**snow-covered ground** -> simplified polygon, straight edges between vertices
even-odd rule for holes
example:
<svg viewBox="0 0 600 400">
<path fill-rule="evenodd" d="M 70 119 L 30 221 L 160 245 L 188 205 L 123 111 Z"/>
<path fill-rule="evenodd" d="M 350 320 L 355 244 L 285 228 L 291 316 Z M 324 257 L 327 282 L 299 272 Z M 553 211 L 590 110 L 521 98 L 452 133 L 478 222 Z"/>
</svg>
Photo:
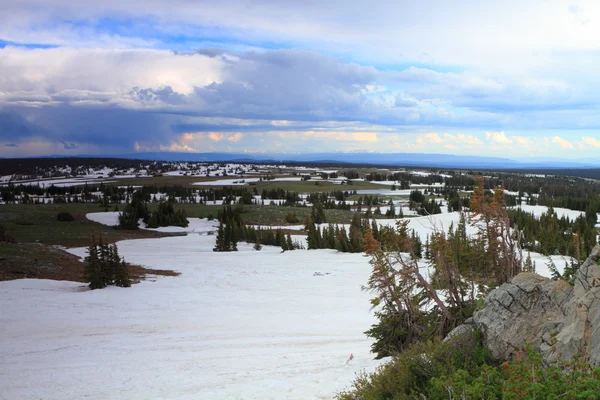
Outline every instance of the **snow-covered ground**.
<svg viewBox="0 0 600 400">
<path fill-rule="evenodd" d="M 364 254 L 345 254 L 330 250 L 302 250 L 281 252 L 280 248 L 265 245 L 260 253 L 247 244 L 239 244 L 239 252 L 213 253 L 215 237 L 206 233 L 215 229 L 216 222 L 191 217 L 189 228 L 162 228 L 158 230 L 189 232 L 184 236 L 119 242 L 119 252 L 127 261 L 151 268 L 172 269 L 182 273 L 177 277 L 155 277 L 127 289 L 111 287 L 91 292 L 81 283 L 43 280 L 19 280 L 0 282 L 0 337 L 0 398 L 15 399 L 109 398 L 130 399 L 328 399 L 349 386 L 358 371 L 372 371 L 382 362 L 373 360 L 370 350 L 371 340 L 363 334 L 375 320 L 369 308 L 369 295 L 360 289 L 367 281 L 371 269 Z M 409 219 L 409 229 L 414 229 L 423 241 L 435 229 L 446 231 L 451 223 L 457 224 L 461 215 L 455 212 Z M 89 219 L 109 225 L 118 223 L 118 212 L 88 214 Z M 549 276 L 546 256 L 530 253 L 540 275 Z M 566 260 L 559 256 L 552 256 L 555 266 L 562 272 Z M 85 248 L 69 250 L 79 256 L 85 256 Z M 397 221 L 389 219 L 377 223 L 392 225 Z M 474 233 L 474 227 L 467 226 L 468 234 Z M 355 359 L 346 363 L 351 353 Z"/>
<path fill-rule="evenodd" d="M 90 292 L 80 283 L 39 280 L 20 280 L 0 282 L 0 304 L 5 305 L 0 316 L 0 393 L 7 399 L 118 398 L 123 399 L 327 399 L 350 384 L 356 373 L 363 369 L 370 371 L 380 364 L 369 351 L 371 342 L 363 333 L 374 321 L 366 294 L 359 289 L 367 280 L 370 270 L 367 260 L 360 254 L 344 254 L 329 250 L 280 252 L 279 248 L 265 246 L 259 253 L 244 243 L 236 253 L 213 253 L 214 236 L 190 235 L 183 237 L 124 241 L 119 243 L 119 253 L 131 262 L 157 268 L 171 268 L 181 272 L 179 277 L 157 277 L 155 281 L 146 281 L 127 289 L 111 287 Z M 83 256 L 86 249 L 74 249 L 73 253 Z M 355 359 L 346 364 L 351 353 Z"/>
</svg>

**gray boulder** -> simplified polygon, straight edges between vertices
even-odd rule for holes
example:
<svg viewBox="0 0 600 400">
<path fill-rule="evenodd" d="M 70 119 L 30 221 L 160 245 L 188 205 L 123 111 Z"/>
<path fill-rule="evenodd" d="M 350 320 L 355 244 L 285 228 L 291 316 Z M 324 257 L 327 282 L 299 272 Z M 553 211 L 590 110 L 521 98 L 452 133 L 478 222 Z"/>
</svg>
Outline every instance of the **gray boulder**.
<svg viewBox="0 0 600 400">
<path fill-rule="evenodd" d="M 495 360 L 508 360 L 518 351 L 529 345 L 542 353 L 547 362 L 555 361 L 559 353 L 563 360 L 572 358 L 574 354 L 579 353 L 586 355 L 591 364 L 600 365 L 600 266 L 596 263 L 600 257 L 600 246 L 596 246 L 590 256 L 577 272 L 574 287 L 561 280 L 555 281 L 530 273 L 521 273 L 510 282 L 506 283 L 490 292 L 486 298 L 484 307 L 475 314 L 472 322 L 482 336 L 483 341 Z M 449 334 L 454 336 L 469 332 L 469 328 L 462 326 Z"/>
</svg>

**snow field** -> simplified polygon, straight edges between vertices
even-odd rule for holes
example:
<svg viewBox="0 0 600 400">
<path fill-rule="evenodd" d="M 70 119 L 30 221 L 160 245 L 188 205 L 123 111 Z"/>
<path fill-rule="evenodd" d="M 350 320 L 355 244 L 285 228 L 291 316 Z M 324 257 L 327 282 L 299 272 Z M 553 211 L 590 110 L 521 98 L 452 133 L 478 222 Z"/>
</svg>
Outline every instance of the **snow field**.
<svg viewBox="0 0 600 400">
<path fill-rule="evenodd" d="M 350 384 L 356 373 L 363 369 L 371 371 L 379 364 L 369 352 L 371 341 L 363 333 L 375 321 L 368 304 L 369 295 L 360 290 L 371 272 L 368 260 L 360 254 L 344 254 L 329 250 L 280 252 L 279 248 L 266 246 L 258 253 L 251 245 L 239 244 L 240 251 L 232 253 L 213 253 L 214 237 L 194 234 L 183 237 L 124 241 L 119 243 L 119 252 L 127 261 L 155 268 L 169 268 L 182 272 L 179 277 L 157 277 L 126 289 L 111 287 L 90 292 L 80 283 L 37 280 L 0 281 L 0 303 L 9 305 L 0 316 L 0 385 L 4 397 L 24 399 L 102 398 L 141 399 L 327 399 Z M 71 250 L 74 254 L 85 256 L 85 248 Z M 348 366 L 346 362 L 351 353 L 356 357 Z"/>
</svg>

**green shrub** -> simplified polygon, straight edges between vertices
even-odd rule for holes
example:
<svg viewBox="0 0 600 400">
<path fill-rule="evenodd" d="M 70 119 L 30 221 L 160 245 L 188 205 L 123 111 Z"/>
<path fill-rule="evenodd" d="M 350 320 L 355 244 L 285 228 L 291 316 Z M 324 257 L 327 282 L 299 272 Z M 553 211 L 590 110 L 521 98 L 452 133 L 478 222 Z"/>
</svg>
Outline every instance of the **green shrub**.
<svg viewBox="0 0 600 400">
<path fill-rule="evenodd" d="M 299 221 L 299 219 L 297 217 L 295 212 L 290 212 L 286 215 L 285 220 L 288 223 L 294 224 L 292 223 L 298 223 Z"/>
<path fill-rule="evenodd" d="M 540 354 L 530 350 L 520 351 L 511 362 L 506 362 L 496 367 L 485 365 L 477 371 L 469 371 L 460 370 L 450 375 L 433 379 L 434 390 L 451 398 L 505 399 L 511 400 L 528 399 L 597 399 L 600 392 L 600 368 L 590 366 L 585 358 L 577 354 L 570 363 L 559 360 L 555 365 L 545 365 Z"/>
<path fill-rule="evenodd" d="M 57 220 L 60 221 L 69 222 L 67 221 L 72 221 L 75 219 L 73 215 L 71 213 L 67 212 L 61 212 L 57 214 Z"/>
<path fill-rule="evenodd" d="M 436 340 L 418 342 L 411 345 L 399 355 L 391 358 L 389 362 L 370 374 L 362 373 L 358 374 L 351 390 L 337 395 L 337 400 L 352 400 L 415 399 L 448 399 L 447 394 L 441 393 L 438 387 L 433 385 L 433 379 L 455 374 L 458 370 L 475 371 L 489 362 L 488 353 L 480 344 L 471 345 L 449 344 Z"/>
</svg>

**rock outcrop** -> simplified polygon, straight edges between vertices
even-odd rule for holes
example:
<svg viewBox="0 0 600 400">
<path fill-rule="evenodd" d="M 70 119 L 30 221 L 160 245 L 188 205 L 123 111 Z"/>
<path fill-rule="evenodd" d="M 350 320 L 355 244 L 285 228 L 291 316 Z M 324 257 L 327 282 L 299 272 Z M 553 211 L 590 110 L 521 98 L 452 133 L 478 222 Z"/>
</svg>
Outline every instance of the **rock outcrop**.
<svg viewBox="0 0 600 400">
<path fill-rule="evenodd" d="M 528 345 L 541 352 L 547 362 L 553 362 L 560 353 L 563 360 L 570 359 L 577 353 L 583 353 L 592 365 L 600 365 L 600 267 L 597 263 L 600 258 L 600 246 L 596 246 L 589 257 L 576 273 L 574 287 L 561 280 L 555 281 L 530 273 L 522 273 L 515 277 L 510 283 L 506 283 L 490 292 L 485 301 L 484 307 L 475 314 L 471 323 L 482 335 L 483 342 L 488 348 L 492 357 L 498 360 L 508 360 L 519 350 L 524 348 Z M 472 331 L 464 325 L 459 327 L 448 336 L 454 337 Z M 551 351 L 554 344 L 556 352 Z"/>
</svg>

